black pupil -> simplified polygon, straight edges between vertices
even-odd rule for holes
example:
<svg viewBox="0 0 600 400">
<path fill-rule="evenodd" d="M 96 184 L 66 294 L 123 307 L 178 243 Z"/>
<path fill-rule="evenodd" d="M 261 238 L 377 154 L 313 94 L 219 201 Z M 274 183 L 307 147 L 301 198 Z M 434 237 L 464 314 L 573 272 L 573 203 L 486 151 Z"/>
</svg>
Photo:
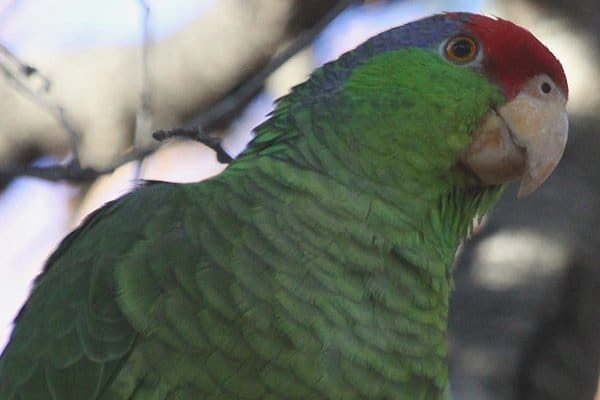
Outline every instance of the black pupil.
<svg viewBox="0 0 600 400">
<path fill-rule="evenodd" d="M 545 82 L 541 85 L 541 90 L 545 93 L 549 93 L 551 90 L 551 85 L 549 83 Z"/>
<path fill-rule="evenodd" d="M 469 40 L 461 39 L 452 44 L 452 52 L 455 58 L 464 59 L 470 57 L 472 53 L 472 44 Z"/>
</svg>

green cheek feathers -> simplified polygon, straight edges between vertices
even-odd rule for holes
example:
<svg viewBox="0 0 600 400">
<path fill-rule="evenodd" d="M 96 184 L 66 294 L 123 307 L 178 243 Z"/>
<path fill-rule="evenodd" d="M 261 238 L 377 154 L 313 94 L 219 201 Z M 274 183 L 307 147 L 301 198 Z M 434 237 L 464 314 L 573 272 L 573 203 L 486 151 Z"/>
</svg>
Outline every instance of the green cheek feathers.
<svg viewBox="0 0 600 400">
<path fill-rule="evenodd" d="M 469 133 L 476 128 L 480 120 L 489 108 L 504 101 L 501 90 L 480 73 L 463 66 L 457 66 L 443 59 L 433 50 L 408 48 L 379 54 L 366 63 L 357 67 L 344 84 L 344 96 L 352 103 L 355 113 L 349 123 L 363 125 L 363 134 L 359 139 L 368 147 L 381 146 L 391 151 L 398 151 L 398 147 L 412 149 L 412 157 L 423 158 L 412 162 L 430 164 L 432 168 L 447 169 L 469 143 Z"/>
</svg>

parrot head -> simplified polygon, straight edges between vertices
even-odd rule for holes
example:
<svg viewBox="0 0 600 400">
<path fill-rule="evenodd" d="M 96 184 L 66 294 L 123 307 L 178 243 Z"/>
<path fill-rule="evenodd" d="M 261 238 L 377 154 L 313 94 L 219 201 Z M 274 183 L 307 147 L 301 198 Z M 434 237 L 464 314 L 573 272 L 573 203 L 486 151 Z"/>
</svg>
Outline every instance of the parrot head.
<svg viewBox="0 0 600 400">
<path fill-rule="evenodd" d="M 433 199 L 448 182 L 462 187 L 497 188 L 506 182 L 521 179 L 519 197 L 531 193 L 545 181 L 559 162 L 566 144 L 568 125 L 566 110 L 568 87 L 563 67 L 553 54 L 528 31 L 506 20 L 468 13 L 455 12 L 435 15 L 382 32 L 337 59 L 316 70 L 308 81 L 294 88 L 290 94 L 280 99 L 271 119 L 256 130 L 257 135 L 250 145 L 247 153 L 270 154 L 295 151 L 294 161 L 311 163 L 310 167 L 323 169 L 342 180 L 346 171 L 362 176 L 361 182 L 386 182 L 398 187 L 413 185 L 412 194 L 423 197 L 424 189 L 429 189 Z M 284 145 L 294 135 L 282 135 L 279 127 L 292 124 L 308 149 Z"/>
<path fill-rule="evenodd" d="M 501 91 L 501 100 L 491 100 L 486 106 L 487 111 L 471 131 L 470 141 L 456 162 L 465 173 L 474 177 L 477 183 L 485 186 L 498 185 L 521 178 L 519 197 L 528 195 L 541 185 L 553 171 L 563 154 L 568 134 L 568 122 L 566 108 L 568 86 L 563 68 L 555 56 L 527 30 L 507 20 L 468 13 L 446 13 L 423 19 L 386 32 L 372 39 L 375 47 L 380 43 L 385 43 L 388 51 L 403 47 L 437 51 L 439 57 L 456 67 L 477 73 Z M 449 97 L 445 101 L 460 101 Z"/>
<path fill-rule="evenodd" d="M 473 131 L 473 141 L 461 158 L 462 163 L 485 184 L 499 184 L 521 178 L 519 197 L 529 194 L 542 184 L 555 168 L 561 157 L 565 147 L 568 133 L 568 120 L 566 110 L 568 87 L 565 74 L 560 63 L 547 48 L 528 31 L 508 21 L 469 14 L 453 14 L 459 19 L 464 21 L 464 29 L 446 41 L 440 50 L 446 58 L 456 63 L 468 64 L 481 69 L 502 88 L 507 102 L 490 110 L 477 130 Z"/>
</svg>

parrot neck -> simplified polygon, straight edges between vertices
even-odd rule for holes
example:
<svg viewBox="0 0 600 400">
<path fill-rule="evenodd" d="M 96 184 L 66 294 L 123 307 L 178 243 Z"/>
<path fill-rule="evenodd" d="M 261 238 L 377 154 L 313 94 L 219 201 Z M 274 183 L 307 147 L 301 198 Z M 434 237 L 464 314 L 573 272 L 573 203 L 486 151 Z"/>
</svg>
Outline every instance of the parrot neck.
<svg viewBox="0 0 600 400">
<path fill-rule="evenodd" d="M 447 385 L 447 327 L 450 293 L 453 287 L 452 268 L 458 246 L 471 231 L 475 220 L 483 215 L 494 202 L 500 192 L 499 188 L 471 190 L 454 187 L 436 200 L 405 210 L 399 202 L 389 203 L 380 198 L 372 200 L 371 213 L 366 219 L 361 236 L 371 235 L 372 244 L 370 256 L 376 256 L 390 250 L 385 256 L 385 265 L 380 269 L 374 268 L 372 264 L 364 263 L 361 271 L 351 270 L 347 273 L 362 277 L 365 284 L 365 297 L 370 299 L 373 313 L 378 322 L 369 334 L 382 339 L 386 334 L 393 333 L 383 347 L 386 353 L 400 359 L 409 371 L 412 391 L 422 385 L 423 393 L 429 393 L 422 398 L 442 399 L 444 390 Z M 405 398 L 418 398 L 408 394 Z"/>
<path fill-rule="evenodd" d="M 224 173 L 223 177 L 237 175 L 236 182 L 228 184 L 241 193 L 252 193 L 256 200 L 244 206 L 244 214 L 262 212 L 260 220 L 274 227 L 261 230 L 278 233 L 268 235 L 268 245 L 281 249 L 280 254 L 288 254 L 282 266 L 278 256 L 265 265 L 276 265 L 272 289 L 285 311 L 277 318 L 290 318 L 290 327 L 305 326 L 317 340 L 313 349 L 311 340 L 299 343 L 311 366 L 297 365 L 298 370 L 314 369 L 329 386 L 325 390 L 339 390 L 343 395 L 330 397 L 359 399 L 358 393 L 349 393 L 348 377 L 339 377 L 338 365 L 322 364 L 323 349 L 342 365 L 345 372 L 357 383 L 355 387 L 373 387 L 372 382 L 378 382 L 377 390 L 365 398 L 416 398 L 441 399 L 447 380 L 446 338 L 449 295 L 452 285 L 451 268 L 456 249 L 464 236 L 469 233 L 474 218 L 485 211 L 498 189 L 472 189 L 451 185 L 423 188 L 417 200 L 412 200 L 404 191 L 408 186 L 367 184 L 356 177 L 333 176 L 311 168 L 302 167 L 287 159 L 260 157 L 252 165 L 252 174 L 247 173 L 249 164 L 234 162 Z M 281 329 L 292 338 L 299 334 L 286 325 Z"/>
<path fill-rule="evenodd" d="M 446 337 L 449 294 L 452 287 L 451 268 L 458 245 L 470 231 L 475 217 L 482 216 L 496 198 L 500 189 L 475 186 L 455 165 L 470 141 L 470 134 L 491 106 L 502 101 L 502 93 L 481 74 L 450 65 L 429 49 L 405 49 L 379 54 L 349 71 L 335 63 L 316 72 L 311 79 L 280 100 L 271 118 L 256 129 L 257 135 L 245 152 L 231 164 L 224 176 L 238 175 L 240 182 L 253 181 L 245 190 L 262 199 L 248 213 L 267 208 L 260 221 L 276 221 L 278 235 L 268 235 L 269 244 L 281 242 L 282 253 L 299 255 L 292 266 L 282 267 L 274 279 L 282 288 L 285 311 L 318 338 L 315 358 L 321 357 L 324 347 L 338 358 L 349 375 L 344 380 L 332 375 L 330 382 L 339 382 L 340 391 L 347 390 L 349 382 L 364 379 L 364 387 L 378 386 L 380 391 L 366 398 L 416 398 L 441 399 L 447 379 Z M 321 373 L 328 377 L 337 366 L 328 365 Z M 356 394 L 330 396 L 338 398 L 359 398 Z M 300 346 L 307 355 L 311 350 L 304 341 Z M 336 68 L 346 72 L 341 79 Z M 292 337 L 298 333 L 285 331 Z M 286 280 L 288 274 L 296 279 Z"/>
</svg>

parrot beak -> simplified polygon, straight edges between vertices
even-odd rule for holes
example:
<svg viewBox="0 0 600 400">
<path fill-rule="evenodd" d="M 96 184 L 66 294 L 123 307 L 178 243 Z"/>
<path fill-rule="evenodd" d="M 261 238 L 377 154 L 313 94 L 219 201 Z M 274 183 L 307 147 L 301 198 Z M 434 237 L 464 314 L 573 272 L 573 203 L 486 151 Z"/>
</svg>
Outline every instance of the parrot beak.
<svg viewBox="0 0 600 400">
<path fill-rule="evenodd" d="M 566 98 L 552 81 L 544 74 L 531 79 L 517 96 L 496 110 L 490 110 L 477 130 L 473 132 L 471 144 L 460 160 L 485 184 L 496 185 L 522 178 L 518 194 L 519 198 L 529 195 L 545 181 L 555 168 L 563 154 L 568 135 L 568 119 L 566 111 Z"/>
</svg>

